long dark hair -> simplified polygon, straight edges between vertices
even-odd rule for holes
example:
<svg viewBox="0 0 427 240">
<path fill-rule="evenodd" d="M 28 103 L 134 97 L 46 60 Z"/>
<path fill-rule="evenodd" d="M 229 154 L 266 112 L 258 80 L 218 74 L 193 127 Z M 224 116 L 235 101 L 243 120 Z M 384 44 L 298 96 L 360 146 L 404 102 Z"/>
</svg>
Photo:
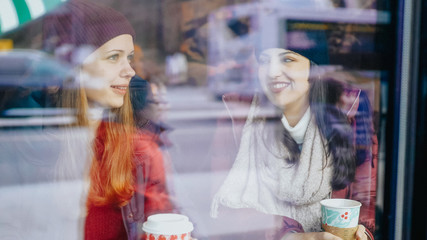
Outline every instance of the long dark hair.
<svg viewBox="0 0 427 240">
<path fill-rule="evenodd" d="M 310 83 L 309 100 L 310 108 L 322 137 L 326 140 L 325 147 L 327 150 L 327 156 L 332 155 L 333 176 L 331 182 L 332 188 L 335 190 L 342 189 L 354 181 L 355 176 L 356 162 L 355 147 L 353 141 L 354 137 L 352 128 L 345 113 L 338 108 L 337 104 L 341 95 L 343 94 L 344 88 L 342 84 L 333 78 L 329 77 L 325 78 L 320 77 L 317 70 L 318 66 L 311 62 L 311 67 L 310 71 L 314 76 L 309 79 Z"/>
<path fill-rule="evenodd" d="M 333 165 L 333 176 L 331 181 L 331 185 L 334 190 L 339 190 L 344 188 L 354 181 L 355 177 L 356 166 L 360 165 L 369 158 L 370 150 L 372 144 L 371 139 L 372 130 L 370 106 L 369 101 L 365 93 L 361 91 L 359 108 L 356 117 L 356 139 L 354 136 L 353 129 L 345 112 L 340 109 L 338 105 L 339 100 L 344 91 L 344 85 L 332 76 L 326 77 L 322 77 L 320 73 L 319 68 L 314 62 L 310 62 L 309 87 L 309 102 L 311 113 L 324 140 L 323 144 L 326 156 L 331 156 L 332 162 L 325 162 Z M 289 155 L 283 157 L 286 163 L 293 165 L 298 164 L 301 150 L 299 146 L 284 127 L 281 121 L 277 121 L 273 131 L 274 137 L 269 139 L 277 141 L 288 150 Z M 271 144 L 266 143 L 269 149 Z"/>
</svg>

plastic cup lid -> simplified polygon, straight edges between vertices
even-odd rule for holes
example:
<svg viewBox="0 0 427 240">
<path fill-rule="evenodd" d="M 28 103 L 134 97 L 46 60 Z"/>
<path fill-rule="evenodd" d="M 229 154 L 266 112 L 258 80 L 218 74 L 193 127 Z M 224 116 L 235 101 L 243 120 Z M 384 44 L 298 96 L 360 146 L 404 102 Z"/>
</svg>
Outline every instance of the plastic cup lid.
<svg viewBox="0 0 427 240">
<path fill-rule="evenodd" d="M 188 233 L 194 229 L 192 224 L 189 220 L 187 216 L 178 214 L 173 214 L 167 213 L 169 214 L 160 214 L 152 215 L 148 217 L 146 223 L 145 221 L 142 228 L 144 232 L 148 233 L 157 234 L 170 235 Z"/>
</svg>

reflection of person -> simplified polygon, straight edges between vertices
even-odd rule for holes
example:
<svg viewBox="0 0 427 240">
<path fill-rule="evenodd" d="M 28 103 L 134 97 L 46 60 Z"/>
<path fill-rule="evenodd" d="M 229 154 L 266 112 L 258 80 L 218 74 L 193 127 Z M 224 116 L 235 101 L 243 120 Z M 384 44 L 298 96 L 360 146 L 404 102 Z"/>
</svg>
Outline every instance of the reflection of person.
<svg viewBox="0 0 427 240">
<path fill-rule="evenodd" d="M 166 192 L 164 174 L 155 164 L 149 164 L 146 159 L 151 159 L 155 153 L 145 139 L 145 135 L 138 134 L 134 127 L 133 113 L 128 90 L 129 83 L 135 72 L 130 65 L 134 52 L 133 42 L 135 34 L 133 28 L 123 15 L 108 7 L 85 1 L 71 0 L 45 18 L 44 24 L 45 42 L 46 48 L 54 51 L 56 56 L 69 62 L 76 67 L 78 73 L 77 82 L 66 82 L 58 91 L 59 106 L 76 109 L 77 119 L 75 125 L 90 128 L 94 133 L 93 138 L 87 141 L 94 152 L 89 173 L 90 181 L 87 203 L 87 215 L 85 221 L 85 239 L 137 239 L 142 231 L 137 225 L 146 219 L 146 214 L 161 211 L 169 211 L 172 207 L 169 201 L 156 201 L 156 197 Z M 101 113 L 95 114 L 94 109 L 102 109 Z M 71 149 L 75 151 L 82 151 L 79 149 Z"/>
<path fill-rule="evenodd" d="M 139 44 L 134 44 L 134 58 L 132 59 L 131 64 L 136 73 L 136 75 L 142 78 L 143 79 L 148 80 L 149 76 L 148 71 L 147 73 L 146 67 L 144 63 L 144 53 L 142 49 Z"/>
<path fill-rule="evenodd" d="M 146 117 L 150 118 L 151 122 L 154 122 L 159 125 L 165 125 L 162 123 L 165 113 L 169 109 L 169 105 L 165 97 L 167 90 L 165 83 L 166 78 L 160 74 L 156 69 L 158 66 L 152 62 L 144 60 L 144 53 L 141 47 L 137 44 L 134 44 L 135 50 L 134 59 L 132 59 L 131 64 L 134 69 L 137 75 L 134 77 L 136 85 L 140 85 L 137 83 L 142 80 L 139 78 L 141 78 L 149 83 L 148 96 L 147 100 L 147 104 L 144 103 L 144 115 L 148 115 Z M 143 108 L 137 108 L 141 110 Z M 137 95 L 135 91 L 135 96 Z M 144 100 L 146 100 L 144 96 Z"/>
<path fill-rule="evenodd" d="M 363 206 L 361 210 L 360 223 L 357 234 L 357 239 L 367 239 L 368 234 L 371 237 L 375 227 L 376 145 L 376 139 L 372 132 L 372 126 L 369 103 L 364 93 L 357 89 L 350 89 L 332 76 L 325 77 L 321 76 L 316 65 L 307 58 L 293 51 L 280 48 L 269 48 L 260 52 L 258 59 L 258 75 L 263 91 L 269 100 L 280 112 L 281 117 L 272 123 L 259 116 L 261 106 L 256 96 L 252 102 L 249 116 L 243 129 L 238 153 L 234 163 L 227 177 L 214 199 L 212 206 L 212 215 L 216 217 L 219 204 L 234 208 L 253 208 L 264 213 L 283 216 L 283 226 L 277 237 L 285 239 L 338 239 L 334 236 L 321 230 L 320 200 L 328 198 L 350 198 L 362 202 Z M 365 226 L 369 231 L 365 234 Z"/>
<path fill-rule="evenodd" d="M 142 129 L 148 130 L 158 136 L 160 145 L 169 144 L 166 134 L 165 134 L 169 128 L 164 123 L 165 114 L 169 107 L 169 105 L 165 97 L 167 90 L 162 78 L 153 74 L 150 74 L 145 67 L 144 58 L 144 54 L 141 48 L 138 44 L 135 44 L 135 57 L 132 59 L 131 64 L 137 74 L 133 77 L 130 83 L 130 91 L 136 126 Z"/>
<path fill-rule="evenodd" d="M 165 124 L 163 122 L 163 114 L 166 109 L 162 105 L 166 104 L 162 99 L 161 92 L 160 94 L 156 83 L 150 83 L 139 77 L 135 76 L 130 83 L 130 91 L 132 106 L 133 106 L 135 125 L 140 129 L 150 132 L 156 136 L 159 146 L 167 146 L 170 144 L 167 138 L 166 134 L 170 128 Z"/>
</svg>

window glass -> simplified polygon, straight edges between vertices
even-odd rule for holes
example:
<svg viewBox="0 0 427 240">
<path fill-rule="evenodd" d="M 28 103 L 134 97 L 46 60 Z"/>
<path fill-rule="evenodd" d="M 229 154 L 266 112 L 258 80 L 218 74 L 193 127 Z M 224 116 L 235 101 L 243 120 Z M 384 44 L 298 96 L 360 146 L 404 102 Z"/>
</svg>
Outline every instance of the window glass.
<svg viewBox="0 0 427 240">
<path fill-rule="evenodd" d="M 383 199 L 384 163 L 379 152 L 381 131 L 386 122 L 380 120 L 380 114 L 387 112 L 387 82 L 391 81 L 393 40 L 389 40 L 392 16 L 388 8 L 390 1 L 360 0 L 298 0 L 257 1 L 245 0 L 165 0 L 159 1 L 123 0 L 13 1 L 7 0 L 0 4 L 0 185 L 0 239 L 139 239 L 153 235 L 191 234 L 195 239 L 287 239 L 296 233 L 319 234 L 324 231 L 335 232 L 341 228 L 380 239 Z M 149 216 L 163 213 L 184 214 L 190 223 L 172 227 L 146 221 Z M 357 204 L 347 211 L 327 210 L 320 202 L 329 198 L 353 200 L 361 203 L 360 212 Z"/>
</svg>

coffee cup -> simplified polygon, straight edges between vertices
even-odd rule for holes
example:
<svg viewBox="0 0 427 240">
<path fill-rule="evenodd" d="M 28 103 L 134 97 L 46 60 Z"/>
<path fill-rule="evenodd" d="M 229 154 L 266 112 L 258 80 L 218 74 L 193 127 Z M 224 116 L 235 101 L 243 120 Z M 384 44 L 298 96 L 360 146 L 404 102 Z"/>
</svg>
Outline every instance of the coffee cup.
<svg viewBox="0 0 427 240">
<path fill-rule="evenodd" d="M 332 234 L 340 237 L 344 240 L 353 240 L 356 238 L 355 236 L 358 226 L 361 203 L 357 201 L 348 199 L 325 199 L 320 202 L 321 206 L 322 222 L 322 226 L 323 230 Z"/>
<path fill-rule="evenodd" d="M 166 213 L 164 214 L 157 214 L 149 216 L 144 224 L 142 228 L 145 233 L 145 238 L 143 239 L 150 240 L 191 240 L 191 233 L 193 230 L 193 224 L 189 220 L 187 216 L 179 214 Z"/>
</svg>

